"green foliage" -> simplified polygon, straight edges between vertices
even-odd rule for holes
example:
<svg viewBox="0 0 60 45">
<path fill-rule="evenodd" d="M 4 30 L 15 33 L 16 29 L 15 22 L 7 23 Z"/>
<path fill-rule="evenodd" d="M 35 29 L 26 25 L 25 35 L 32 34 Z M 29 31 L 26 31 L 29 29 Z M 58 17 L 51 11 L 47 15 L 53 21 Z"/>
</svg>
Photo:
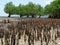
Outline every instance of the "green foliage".
<svg viewBox="0 0 60 45">
<path fill-rule="evenodd" d="M 42 5 L 36 4 L 32 4 L 34 3 L 30 2 L 25 6 L 27 7 L 27 11 L 28 15 L 41 15 L 42 13 L 42 9 L 44 9 L 40 6 Z"/>
<path fill-rule="evenodd" d="M 53 3 L 52 1 L 50 5 L 46 5 L 45 9 L 43 10 L 45 10 L 45 14 L 49 14 L 52 18 L 60 18 L 60 0 L 54 0 Z"/>
<path fill-rule="evenodd" d="M 11 3 L 13 2 L 10 2 L 6 4 L 4 10 L 5 12 L 10 14 L 14 14 L 15 6 Z"/>
<path fill-rule="evenodd" d="M 7 3 L 5 6 L 4 11 L 10 15 L 15 14 L 23 16 L 25 15 L 29 16 L 30 14 L 32 16 L 37 15 L 41 15 L 39 16 L 47 14 L 51 15 L 49 16 L 53 18 L 54 18 L 58 17 L 56 18 L 60 18 L 60 0 L 54 0 L 54 1 L 50 3 L 50 4 L 45 6 L 45 8 L 41 7 L 41 5 L 32 3 L 32 2 L 27 3 L 29 4 L 23 5 L 19 4 L 19 6 L 12 5 L 14 4 L 11 2 Z"/>
<path fill-rule="evenodd" d="M 37 4 L 35 7 L 35 11 L 37 15 L 42 15 L 43 9 L 44 8 L 40 6 L 42 5 Z"/>
<path fill-rule="evenodd" d="M 34 15 L 32 16 L 37 15 L 42 15 L 43 13 L 43 7 L 42 9 L 41 5 L 37 4 L 33 4 L 32 2 L 27 3 L 29 4 L 23 5 L 19 4 L 19 6 L 14 6 L 12 2 L 10 2 L 6 4 L 4 10 L 5 12 L 11 15 L 12 14 L 23 15 L 21 16 L 25 15 L 29 16 L 30 14 L 31 16 Z"/>
</svg>

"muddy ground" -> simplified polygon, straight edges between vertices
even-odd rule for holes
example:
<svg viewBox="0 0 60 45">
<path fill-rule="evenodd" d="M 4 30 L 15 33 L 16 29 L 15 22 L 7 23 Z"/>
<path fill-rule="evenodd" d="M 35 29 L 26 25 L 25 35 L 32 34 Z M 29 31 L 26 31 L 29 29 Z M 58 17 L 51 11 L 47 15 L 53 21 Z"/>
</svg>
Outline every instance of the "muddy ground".
<svg viewBox="0 0 60 45">
<path fill-rule="evenodd" d="M 0 45 L 60 45 L 60 19 L 51 19 L 45 18 L 47 19 L 39 18 L 0 18 Z"/>
</svg>

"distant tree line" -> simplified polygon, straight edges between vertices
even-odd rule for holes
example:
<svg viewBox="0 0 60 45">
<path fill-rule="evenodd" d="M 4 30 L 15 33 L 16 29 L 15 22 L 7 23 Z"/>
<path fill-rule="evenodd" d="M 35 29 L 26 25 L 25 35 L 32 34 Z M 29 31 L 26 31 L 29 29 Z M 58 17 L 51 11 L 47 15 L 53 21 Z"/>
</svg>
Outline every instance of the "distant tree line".
<svg viewBox="0 0 60 45">
<path fill-rule="evenodd" d="M 14 3 L 10 2 L 5 5 L 4 11 L 10 15 L 7 17 L 9 17 L 14 14 L 20 15 L 20 17 L 25 16 L 29 17 L 29 15 L 32 16 L 33 19 L 35 15 L 39 15 L 39 17 L 43 15 L 49 15 L 49 18 L 60 18 L 60 0 L 54 0 L 54 1 L 47 5 L 43 8 L 41 5 L 32 3 L 32 2 L 27 3 L 29 4 L 23 5 L 19 4 L 19 6 L 16 6 L 12 4 Z"/>
<path fill-rule="evenodd" d="M 20 15 L 20 17 L 25 16 L 25 14 L 28 18 L 30 14 L 33 18 L 36 14 L 37 15 L 41 16 L 43 13 L 42 14 L 43 7 L 40 7 L 42 6 L 38 4 L 34 4 L 31 2 L 27 3 L 29 4 L 23 5 L 19 4 L 19 6 L 16 6 L 12 4 L 14 3 L 10 2 L 6 4 L 4 10 L 5 12 L 9 14 L 9 16 L 7 17 L 9 17 L 14 14 Z"/>
<path fill-rule="evenodd" d="M 49 18 L 60 18 L 60 0 L 54 0 L 54 1 L 50 3 L 50 4 L 45 6 L 44 10 L 45 10 L 44 14 L 49 14 Z"/>
</svg>

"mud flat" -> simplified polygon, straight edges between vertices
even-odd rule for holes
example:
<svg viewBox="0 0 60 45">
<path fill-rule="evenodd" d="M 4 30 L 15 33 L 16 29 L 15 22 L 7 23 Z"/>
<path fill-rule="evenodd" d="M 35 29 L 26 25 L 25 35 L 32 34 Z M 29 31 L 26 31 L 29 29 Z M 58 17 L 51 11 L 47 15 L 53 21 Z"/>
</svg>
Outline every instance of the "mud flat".
<svg viewBox="0 0 60 45">
<path fill-rule="evenodd" d="M 47 19 L 39 18 L 0 18 L 0 45 L 60 45 L 60 19 L 51 19 L 45 18 Z"/>
</svg>

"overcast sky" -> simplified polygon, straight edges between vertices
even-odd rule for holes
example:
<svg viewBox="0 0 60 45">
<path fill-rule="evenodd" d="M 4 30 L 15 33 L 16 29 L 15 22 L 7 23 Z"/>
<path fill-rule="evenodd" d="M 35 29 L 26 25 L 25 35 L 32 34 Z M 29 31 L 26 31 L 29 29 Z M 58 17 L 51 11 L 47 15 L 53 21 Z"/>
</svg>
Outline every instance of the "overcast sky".
<svg viewBox="0 0 60 45">
<path fill-rule="evenodd" d="M 50 4 L 50 2 L 54 1 L 52 0 L 0 0 L 0 16 L 7 16 L 9 15 L 4 12 L 4 8 L 5 4 L 9 2 L 13 2 L 14 5 L 18 6 L 20 4 L 27 4 L 28 2 L 32 2 L 38 4 L 39 4 L 44 7 L 45 5 Z"/>
</svg>

